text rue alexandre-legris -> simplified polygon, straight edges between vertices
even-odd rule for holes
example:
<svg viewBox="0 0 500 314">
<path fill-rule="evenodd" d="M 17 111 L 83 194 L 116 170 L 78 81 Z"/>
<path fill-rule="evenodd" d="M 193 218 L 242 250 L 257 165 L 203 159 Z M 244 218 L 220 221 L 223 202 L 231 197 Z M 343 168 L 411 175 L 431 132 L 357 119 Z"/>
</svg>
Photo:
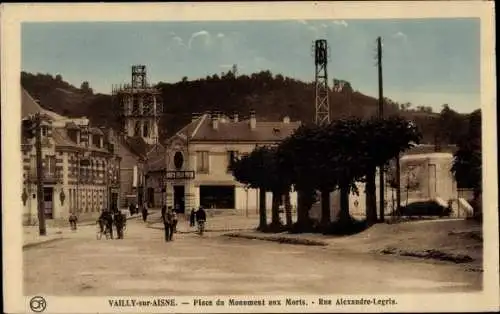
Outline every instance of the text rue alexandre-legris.
<svg viewBox="0 0 500 314">
<path fill-rule="evenodd" d="M 380 298 L 364 298 L 354 299 L 338 298 L 335 303 L 335 305 L 339 306 L 344 305 L 370 305 L 379 306 L 396 305 L 397 303 L 395 299 L 389 298 L 382 299 Z M 332 305 L 332 300 L 324 299 L 319 299 L 318 304 L 321 305 Z"/>
</svg>

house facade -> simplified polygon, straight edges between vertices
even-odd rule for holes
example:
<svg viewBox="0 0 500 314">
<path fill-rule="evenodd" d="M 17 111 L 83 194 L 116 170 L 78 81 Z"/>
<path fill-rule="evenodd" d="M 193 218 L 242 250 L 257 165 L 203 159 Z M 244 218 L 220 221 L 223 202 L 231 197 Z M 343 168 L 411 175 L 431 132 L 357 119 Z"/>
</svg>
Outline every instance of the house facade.
<svg viewBox="0 0 500 314">
<path fill-rule="evenodd" d="M 164 186 L 164 197 L 166 205 L 175 207 L 181 212 L 186 212 L 193 208 L 201 206 L 208 209 L 216 209 L 232 211 L 247 211 L 255 213 L 258 209 L 259 190 L 247 188 L 242 184 L 236 181 L 227 167 L 233 159 L 249 153 L 258 146 L 274 145 L 293 133 L 300 126 L 300 122 L 292 122 L 287 116 L 281 121 L 270 122 L 258 121 L 253 111 L 248 119 L 240 120 L 237 113 L 230 117 L 217 113 L 194 114 L 192 122 L 180 130 L 166 142 L 163 159 L 166 166 L 163 172 L 163 176 L 157 175 L 158 184 Z M 272 193 L 267 193 L 267 208 L 271 208 Z M 292 206 L 296 206 L 296 195 L 294 191 L 291 196 Z"/>
<path fill-rule="evenodd" d="M 402 153 L 400 160 L 400 175 L 401 207 L 421 202 L 435 202 L 446 208 L 450 203 L 452 207 L 451 216 L 462 218 L 472 216 L 472 207 L 468 202 L 471 198 L 471 191 L 457 190 L 457 183 L 451 171 L 453 160 L 453 154 L 457 148 L 452 145 L 441 148 L 439 152 L 435 151 L 434 145 L 418 145 Z M 359 217 L 366 217 L 366 205 L 365 184 L 358 181 L 357 185 L 359 192 L 359 196 L 351 192 L 349 200 L 350 214 Z M 386 205 L 384 211 L 386 215 L 391 215 L 396 208 L 396 189 L 389 183 L 391 175 L 395 175 L 395 165 L 393 161 L 389 172 L 385 176 L 384 196 Z M 331 217 L 336 217 L 339 211 L 339 193 L 336 191 L 331 194 Z M 320 220 L 321 212 L 320 203 L 314 205 L 311 211 L 311 216 Z M 379 212 L 379 202 L 380 196 L 379 175 L 377 170 L 376 183 L 377 212 Z"/>
<path fill-rule="evenodd" d="M 117 206 L 120 187 L 120 157 L 113 153 L 113 149 L 109 144 L 102 129 L 92 127 L 86 118 L 73 119 L 65 117 L 44 109 L 22 88 L 22 117 L 26 118 L 35 114 L 40 114 L 41 120 L 41 132 L 44 210 L 46 219 L 67 219 L 72 212 L 80 216 L 93 216 L 104 208 Z M 23 159 L 23 184 L 21 196 L 23 207 L 23 222 L 27 224 L 34 224 L 38 221 L 37 202 L 37 177 L 35 139 L 23 137 L 21 143 L 21 147 Z"/>
</svg>

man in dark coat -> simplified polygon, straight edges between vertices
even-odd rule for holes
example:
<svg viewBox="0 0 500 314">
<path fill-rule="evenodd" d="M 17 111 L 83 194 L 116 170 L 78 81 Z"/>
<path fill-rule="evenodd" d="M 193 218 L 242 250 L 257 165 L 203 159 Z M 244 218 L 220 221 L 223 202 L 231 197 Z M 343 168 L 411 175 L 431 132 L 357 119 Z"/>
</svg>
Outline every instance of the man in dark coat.
<svg viewBox="0 0 500 314">
<path fill-rule="evenodd" d="M 69 217 L 69 221 L 71 229 L 71 230 L 76 231 L 77 229 L 77 224 L 78 218 L 76 214 L 75 213 L 71 213 Z"/>
<path fill-rule="evenodd" d="M 119 239 L 123 239 L 123 230 L 125 223 L 126 218 L 125 215 L 122 214 L 121 211 L 116 211 L 114 215 L 114 223 L 116 227 L 118 240 Z"/>
<path fill-rule="evenodd" d="M 194 227 L 195 225 L 195 209 L 193 208 L 190 213 L 190 227 Z"/>
<path fill-rule="evenodd" d="M 142 213 L 143 221 L 146 222 L 148 214 L 148 210 L 146 204 L 147 203 L 144 203 L 142 209 Z"/>
<path fill-rule="evenodd" d="M 112 214 L 108 209 L 104 209 L 100 216 L 99 220 L 100 220 L 104 221 L 106 228 L 109 230 L 111 239 L 113 239 L 113 229 L 112 227 L 113 223 L 113 219 Z"/>
<path fill-rule="evenodd" d="M 172 241 L 173 239 L 174 218 L 174 213 L 172 209 L 172 207 L 168 207 L 168 208 L 163 216 L 164 227 L 165 235 L 165 241 Z"/>
</svg>

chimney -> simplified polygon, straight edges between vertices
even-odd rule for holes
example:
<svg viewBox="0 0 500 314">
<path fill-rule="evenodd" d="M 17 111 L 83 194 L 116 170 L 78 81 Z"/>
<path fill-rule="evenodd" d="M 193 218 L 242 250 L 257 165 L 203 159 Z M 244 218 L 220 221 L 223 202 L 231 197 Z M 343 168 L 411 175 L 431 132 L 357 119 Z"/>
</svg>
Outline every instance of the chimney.
<svg viewBox="0 0 500 314">
<path fill-rule="evenodd" d="M 234 122 L 238 122 L 239 120 L 238 112 L 234 112 L 233 115 L 233 120 Z"/>
<path fill-rule="evenodd" d="M 219 119 L 219 115 L 218 113 L 214 113 L 211 118 L 212 118 L 212 126 L 214 130 L 217 130 L 218 129 Z"/>
<path fill-rule="evenodd" d="M 200 116 L 200 113 L 192 113 L 192 121 L 193 121 L 197 120 Z"/>
<path fill-rule="evenodd" d="M 289 116 L 285 116 L 283 119 L 283 123 L 285 124 L 289 124 L 290 122 L 290 117 Z"/>
<path fill-rule="evenodd" d="M 256 115 L 254 110 L 251 110 L 250 113 L 250 127 L 251 129 L 255 129 L 256 127 Z"/>
</svg>

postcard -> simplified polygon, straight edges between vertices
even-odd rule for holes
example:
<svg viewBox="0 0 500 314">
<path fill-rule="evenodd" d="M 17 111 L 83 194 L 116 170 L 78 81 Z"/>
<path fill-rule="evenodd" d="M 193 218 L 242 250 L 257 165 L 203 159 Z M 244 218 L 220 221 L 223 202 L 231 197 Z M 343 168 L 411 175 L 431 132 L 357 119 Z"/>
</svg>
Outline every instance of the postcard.
<svg viewBox="0 0 500 314">
<path fill-rule="evenodd" d="M 4 305 L 7 313 L 66 313 L 399 312 L 499 311 L 499 280 L 495 46 L 493 3 L 477 1 L 461 2 L 343 2 L 122 3 L 68 4 L 1 4 L 2 205 Z"/>
</svg>

